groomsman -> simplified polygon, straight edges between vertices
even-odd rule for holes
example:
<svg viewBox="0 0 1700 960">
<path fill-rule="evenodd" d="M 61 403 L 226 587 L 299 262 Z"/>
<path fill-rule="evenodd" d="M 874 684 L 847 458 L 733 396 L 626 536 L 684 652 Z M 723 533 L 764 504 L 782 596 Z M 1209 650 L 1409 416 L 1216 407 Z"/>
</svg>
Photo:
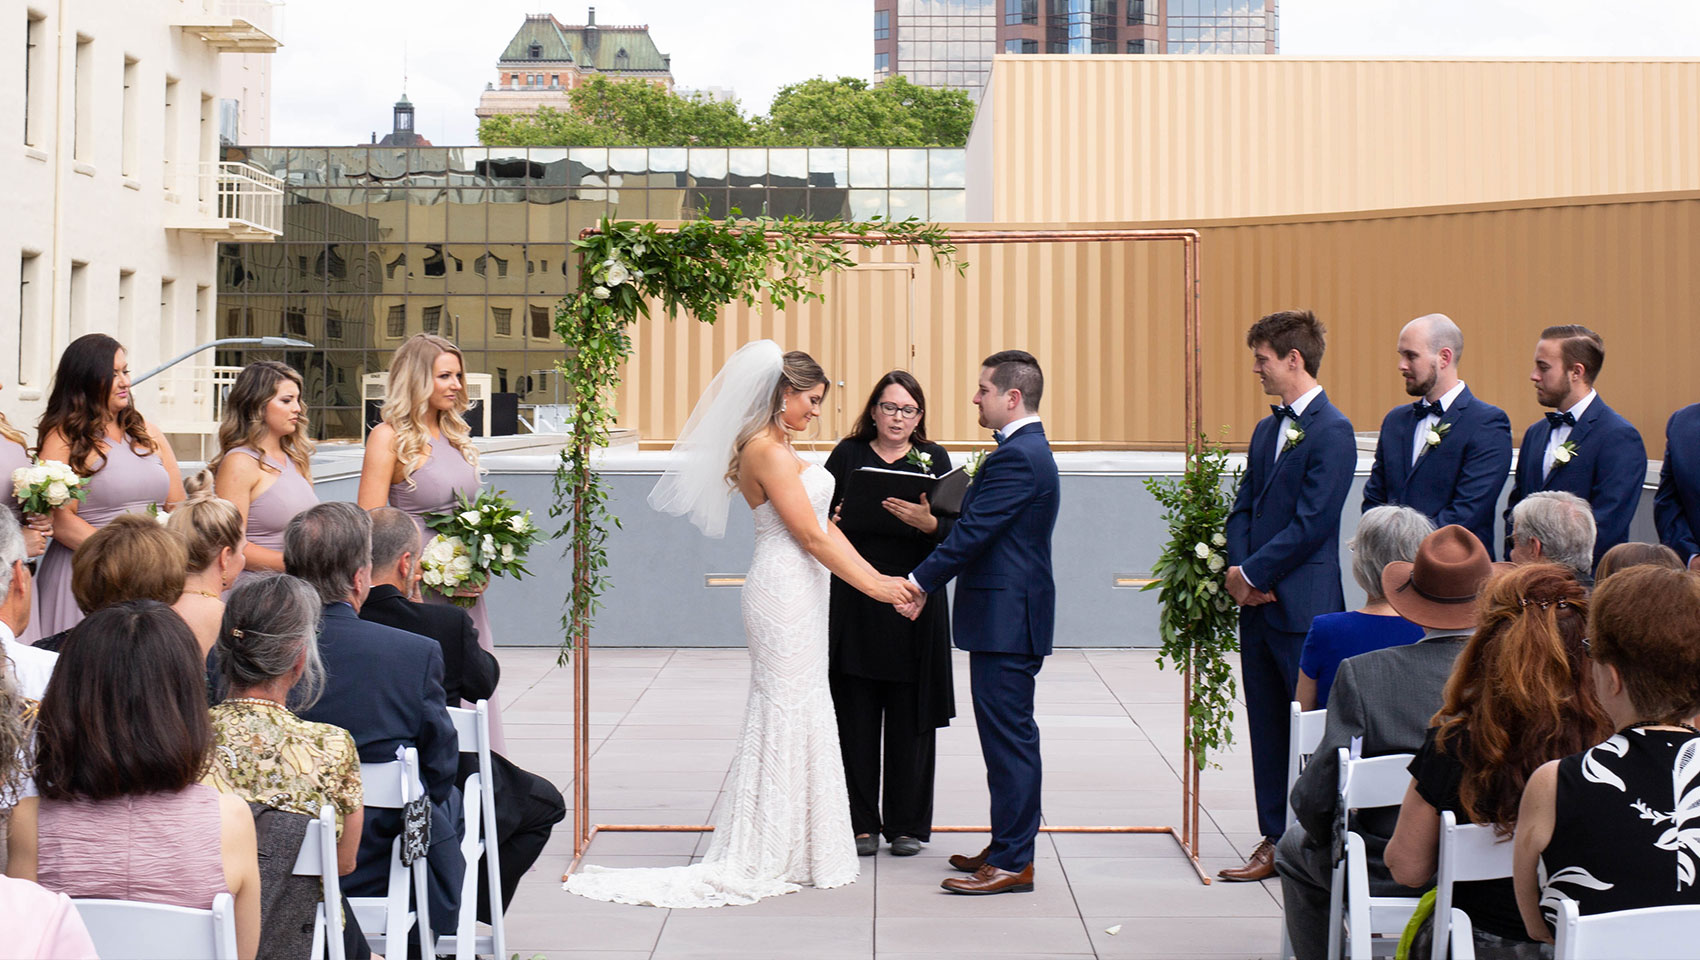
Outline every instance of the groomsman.
<svg viewBox="0 0 1700 960">
<path fill-rule="evenodd" d="M 1546 327 L 1537 345 L 1531 377 L 1539 404 L 1552 409 L 1527 429 L 1522 441 L 1513 485 L 1504 514 L 1506 556 L 1511 551 L 1512 512 L 1520 500 L 1535 491 L 1554 490 L 1573 493 L 1590 503 L 1597 527 L 1593 558 L 1595 564 L 1608 549 L 1629 539 L 1629 530 L 1645 479 L 1647 460 L 1642 436 L 1632 425 L 1605 404 L 1593 387 L 1604 361 L 1603 340 L 1597 333 L 1578 324 Z"/>
<path fill-rule="evenodd" d="M 1463 350 L 1463 335 L 1453 320 L 1437 312 L 1412 320 L 1400 332 L 1397 349 L 1407 394 L 1417 398 L 1415 403 L 1396 407 L 1383 419 L 1371 474 L 1365 486 L 1362 510 L 1390 504 L 1409 506 L 1426 514 L 1437 528 L 1453 524 L 1467 528 L 1492 552 L 1496 506 L 1511 468 L 1512 435 L 1508 416 L 1501 409 L 1475 398 L 1458 374 L 1457 366 Z"/>
<path fill-rule="evenodd" d="M 1654 515 L 1661 543 L 1674 549 L 1691 570 L 1700 570 L 1700 403 L 1678 410 L 1668 421 L 1666 431 L 1666 448 L 1655 500 Z"/>
<path fill-rule="evenodd" d="M 1343 610 L 1338 536 L 1342 509 L 1354 475 L 1356 452 L 1351 422 L 1331 404 L 1316 379 L 1325 346 L 1325 328 L 1310 311 L 1285 311 L 1264 317 L 1249 329 L 1246 340 L 1265 393 L 1281 400 L 1254 430 L 1246 467 L 1227 526 L 1228 551 L 1227 590 L 1240 608 L 1242 682 L 1250 734 L 1257 816 L 1262 838 L 1245 865 L 1220 871 L 1224 881 L 1264 880 L 1274 874 L 1274 845 L 1285 823 L 1289 703 L 1293 697 L 1301 645 L 1314 616 Z"/>
</svg>

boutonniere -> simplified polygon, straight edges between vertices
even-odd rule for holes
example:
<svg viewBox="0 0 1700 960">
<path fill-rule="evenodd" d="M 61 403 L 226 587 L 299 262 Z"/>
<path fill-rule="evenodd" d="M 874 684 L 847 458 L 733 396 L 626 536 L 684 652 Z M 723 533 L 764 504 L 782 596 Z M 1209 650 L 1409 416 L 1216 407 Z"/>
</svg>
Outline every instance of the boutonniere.
<svg viewBox="0 0 1700 960">
<path fill-rule="evenodd" d="M 1281 452 L 1284 453 L 1290 451 L 1303 442 L 1305 438 L 1305 432 L 1296 424 L 1288 427 L 1285 434 L 1285 442 Z"/>
<path fill-rule="evenodd" d="M 1555 449 L 1553 455 L 1554 465 L 1563 465 L 1573 459 L 1577 452 L 1577 445 L 1575 441 L 1566 440 Z"/>
<path fill-rule="evenodd" d="M 1451 430 L 1452 425 L 1448 423 L 1439 423 L 1428 429 L 1425 439 L 1426 448 L 1431 449 L 1438 446 Z"/>
<path fill-rule="evenodd" d="M 971 454 L 963 464 L 963 469 L 965 474 L 971 481 L 977 474 L 987 455 L 985 451 L 981 450 Z"/>
<path fill-rule="evenodd" d="M 930 472 L 932 468 L 932 459 L 930 454 L 923 452 L 918 448 L 912 447 L 905 458 L 905 462 L 920 467 L 923 471 Z"/>
</svg>

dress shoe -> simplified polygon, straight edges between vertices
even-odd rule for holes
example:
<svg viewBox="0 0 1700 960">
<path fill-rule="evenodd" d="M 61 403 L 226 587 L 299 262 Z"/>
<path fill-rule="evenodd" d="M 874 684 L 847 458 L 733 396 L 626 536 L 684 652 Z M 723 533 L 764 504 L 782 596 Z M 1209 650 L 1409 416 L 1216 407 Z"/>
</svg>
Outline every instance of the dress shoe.
<svg viewBox="0 0 1700 960">
<path fill-rule="evenodd" d="M 873 856 L 877 853 L 879 845 L 879 838 L 873 835 L 856 837 L 855 842 L 858 856 L 863 857 Z"/>
<path fill-rule="evenodd" d="M 941 882 L 942 888 L 950 892 L 968 895 L 985 895 L 1034 891 L 1033 866 L 1030 862 L 1021 872 L 1006 871 L 986 863 L 972 877 L 947 879 Z"/>
<path fill-rule="evenodd" d="M 985 864 L 986 856 L 989 850 L 989 846 L 979 853 L 971 857 L 960 855 L 951 855 L 948 859 L 948 863 L 953 869 L 966 873 L 977 873 Z"/>
<path fill-rule="evenodd" d="M 1259 881 L 1269 879 L 1275 875 L 1275 850 L 1273 841 L 1265 838 L 1255 847 L 1247 861 L 1243 866 L 1222 869 L 1218 874 L 1219 879 L 1232 882 Z"/>
<path fill-rule="evenodd" d="M 922 843 L 918 839 L 908 836 L 900 836 L 891 841 L 889 851 L 891 855 L 903 857 L 914 856 L 922 850 Z"/>
</svg>

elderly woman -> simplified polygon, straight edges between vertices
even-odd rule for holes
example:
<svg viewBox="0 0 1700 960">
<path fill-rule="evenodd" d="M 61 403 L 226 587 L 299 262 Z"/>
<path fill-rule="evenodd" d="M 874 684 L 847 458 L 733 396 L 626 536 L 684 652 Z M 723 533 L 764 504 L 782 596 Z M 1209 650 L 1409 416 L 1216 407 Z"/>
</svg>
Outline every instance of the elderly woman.
<svg viewBox="0 0 1700 960">
<path fill-rule="evenodd" d="M 183 539 L 143 514 L 120 515 L 86 539 L 89 549 L 78 549 L 72 559 L 71 588 L 78 606 L 86 615 L 123 601 L 151 600 L 170 605 L 178 602 L 184 590 L 188 555 Z M 36 648 L 58 652 L 72 632 L 65 630 L 37 641 Z"/>
<path fill-rule="evenodd" d="M 1343 659 L 1379 649 L 1415 642 L 1423 637 L 1422 629 L 1398 616 L 1387 602 L 1381 586 L 1381 571 L 1391 562 L 1413 560 L 1423 539 L 1435 530 L 1433 523 L 1421 512 L 1402 506 L 1379 506 L 1364 513 L 1350 544 L 1353 554 L 1352 574 L 1368 598 L 1360 610 L 1316 616 L 1301 651 L 1295 698 L 1304 710 L 1325 708 L 1336 669 Z"/>
</svg>

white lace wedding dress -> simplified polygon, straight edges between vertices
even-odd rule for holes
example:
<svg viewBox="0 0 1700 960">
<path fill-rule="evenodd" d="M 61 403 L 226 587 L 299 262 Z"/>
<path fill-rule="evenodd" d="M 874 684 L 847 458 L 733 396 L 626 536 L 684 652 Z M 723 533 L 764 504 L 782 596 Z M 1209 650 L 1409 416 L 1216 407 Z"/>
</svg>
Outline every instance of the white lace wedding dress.
<svg viewBox="0 0 1700 960">
<path fill-rule="evenodd" d="M 854 882 L 859 873 L 834 712 L 828 684 L 829 572 L 797 544 L 770 502 L 753 508 L 756 543 L 740 601 L 751 660 L 751 687 L 744 725 L 708 851 L 702 862 L 680 867 L 611 869 L 587 865 L 564 884 L 567 890 L 593 899 L 674 908 L 746 904 L 798 890 L 802 884 L 824 889 Z M 835 481 L 823 467 L 811 464 L 800 476 L 819 522 L 824 526 Z"/>
</svg>

